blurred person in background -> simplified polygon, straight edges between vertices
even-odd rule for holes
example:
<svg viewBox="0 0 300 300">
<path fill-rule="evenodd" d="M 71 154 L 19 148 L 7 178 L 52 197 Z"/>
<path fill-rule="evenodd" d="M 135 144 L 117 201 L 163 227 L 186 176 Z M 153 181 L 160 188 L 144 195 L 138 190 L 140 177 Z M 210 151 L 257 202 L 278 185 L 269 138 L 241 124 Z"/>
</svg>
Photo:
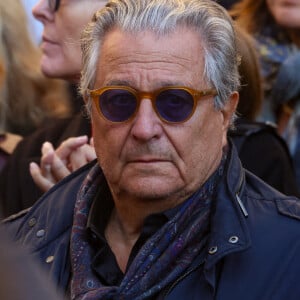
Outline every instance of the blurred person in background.
<svg viewBox="0 0 300 300">
<path fill-rule="evenodd" d="M 239 153 L 239 156 L 244 167 L 284 194 L 299 196 L 295 173 L 291 156 L 285 140 L 279 134 L 274 126 L 266 122 L 260 122 L 256 121 L 257 115 L 259 114 L 263 99 L 262 81 L 260 71 L 258 57 L 252 36 L 240 27 L 236 25 L 237 41 L 237 47 L 240 57 L 239 71 L 241 79 L 241 87 L 239 91 L 239 101 L 237 109 L 238 118 L 235 121 L 235 127 L 229 130 L 229 135 L 232 139 Z"/>
<path fill-rule="evenodd" d="M 4 229 L 0 226 L 0 266 L 1 264 L 0 273 L 0 299 L 5 300 L 64 300 L 61 291 L 58 291 L 56 287 L 29 252 L 29 250 L 12 241 L 11 237 L 6 233 Z"/>
<path fill-rule="evenodd" d="M 1 133 L 0 149 L 9 156 L 23 136 L 27 136 L 41 126 L 58 118 L 63 118 L 70 115 L 70 109 L 69 94 L 67 86 L 63 81 L 46 78 L 41 72 L 39 65 L 41 55 L 41 51 L 32 41 L 28 32 L 26 15 L 23 6 L 19 0 L 10 1 L 0 0 L 0 61 L 1 75 L 0 98 L 0 135 Z"/>
<path fill-rule="evenodd" d="M 95 158 L 94 148 L 89 145 L 89 139 L 91 135 L 90 120 L 82 113 L 81 108 L 83 101 L 81 97 L 77 95 L 77 84 L 80 78 L 81 66 L 81 56 L 80 39 L 82 31 L 85 26 L 91 19 L 95 11 L 105 5 L 106 1 L 98 0 L 60 1 L 58 0 L 39 0 L 33 8 L 33 16 L 43 24 L 43 30 L 41 46 L 42 52 L 42 56 L 38 66 L 47 77 L 63 79 L 74 85 L 74 96 L 72 100 L 72 106 L 75 107 L 77 112 L 71 117 L 46 126 L 37 131 L 32 135 L 19 143 L 6 167 L 0 175 L 0 202 L 3 207 L 3 214 L 6 216 L 31 206 L 43 193 L 36 185 L 32 179 L 30 174 L 29 167 L 30 163 L 35 162 L 33 169 L 39 165 L 41 154 L 52 149 L 65 149 L 63 142 L 70 137 L 75 137 L 72 146 L 73 150 L 78 148 L 78 151 L 72 151 L 72 155 L 81 158 L 81 163 L 83 164 Z M 64 161 L 69 159 L 68 153 L 62 151 L 60 158 Z M 51 172 L 46 165 L 43 169 L 44 176 Z M 81 152 L 85 153 L 81 157 Z"/>
<path fill-rule="evenodd" d="M 285 0 L 242 0 L 233 6 L 230 12 L 237 23 L 240 26 L 253 36 L 256 42 L 256 48 L 259 56 L 261 72 L 263 80 L 264 98 L 262 109 L 259 115 L 259 119 L 266 121 L 272 121 L 277 123 L 276 113 L 277 109 L 272 100 L 272 89 L 278 72 L 283 62 L 289 57 L 300 51 L 300 0 L 295 0 L 291 1 Z"/>
<path fill-rule="evenodd" d="M 293 159 L 293 162 L 296 173 L 298 184 L 300 184 L 300 158 L 296 157 L 300 152 L 295 145 L 300 145 L 300 141 L 297 141 L 300 122 L 296 120 L 299 116 L 300 106 L 298 102 L 294 99 L 290 99 L 290 90 L 288 81 L 293 83 L 293 85 L 298 86 L 300 79 L 297 72 L 293 72 L 293 68 L 286 67 L 292 59 L 300 53 L 300 0 L 243 0 L 232 7 L 231 14 L 236 21 L 238 25 L 248 31 L 254 38 L 256 42 L 256 48 L 259 56 L 261 72 L 263 81 L 264 97 L 262 108 L 257 117 L 258 120 L 263 121 L 272 122 L 278 126 L 278 132 L 286 141 Z M 285 93 L 278 93 L 278 89 L 288 91 Z M 284 80 L 278 73 L 285 73 Z M 281 99 L 277 99 L 280 94 Z M 281 72 L 281 68 L 285 69 Z"/>
<path fill-rule="evenodd" d="M 4 73 L 3 83 L 0 92 L 0 127 L 2 131 L 7 131 L 25 136 L 29 134 L 53 117 L 64 117 L 69 114 L 70 106 L 66 84 L 61 81 L 47 78 L 41 73 L 40 66 L 41 53 L 39 48 L 31 41 L 27 28 L 27 19 L 22 5 L 19 0 L 9 2 L 2 0 L 0 2 L 0 60 Z"/>
<path fill-rule="evenodd" d="M 300 65 L 300 51 L 294 55 L 286 59 L 282 64 L 276 77 L 274 86 L 272 90 L 272 98 L 277 108 L 279 118 L 278 129 L 287 142 L 294 162 L 298 186 L 300 187 L 300 79 L 299 75 Z"/>
</svg>

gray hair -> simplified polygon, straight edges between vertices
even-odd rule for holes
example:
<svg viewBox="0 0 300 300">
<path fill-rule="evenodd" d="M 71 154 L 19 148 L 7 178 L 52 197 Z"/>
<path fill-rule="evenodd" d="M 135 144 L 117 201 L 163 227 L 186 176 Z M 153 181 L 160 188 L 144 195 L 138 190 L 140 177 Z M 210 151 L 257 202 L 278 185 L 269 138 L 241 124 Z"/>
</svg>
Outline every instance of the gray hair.
<svg viewBox="0 0 300 300">
<path fill-rule="evenodd" d="M 235 32 L 232 20 L 225 9 L 218 4 L 211 0 L 110 0 L 104 8 L 96 12 L 92 20 L 85 30 L 82 38 L 83 66 L 80 87 L 81 95 L 87 95 L 87 89 L 93 89 L 95 84 L 96 68 L 98 61 L 102 42 L 105 35 L 114 28 L 119 28 L 125 32 L 134 33 L 150 30 L 159 36 L 164 36 L 174 31 L 179 26 L 186 26 L 198 32 L 204 49 L 204 78 L 212 87 L 216 89 L 218 94 L 215 98 L 215 107 L 221 110 L 231 94 L 239 89 L 238 56 L 236 50 Z"/>
</svg>

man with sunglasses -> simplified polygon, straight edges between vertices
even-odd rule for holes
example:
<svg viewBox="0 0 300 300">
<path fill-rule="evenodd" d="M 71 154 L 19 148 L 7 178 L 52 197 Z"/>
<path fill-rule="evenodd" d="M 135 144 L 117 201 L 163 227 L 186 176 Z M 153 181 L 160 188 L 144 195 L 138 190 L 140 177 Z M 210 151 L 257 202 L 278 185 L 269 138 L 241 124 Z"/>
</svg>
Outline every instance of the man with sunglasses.
<svg viewBox="0 0 300 300">
<path fill-rule="evenodd" d="M 97 160 L 70 175 L 45 194 L 25 216 L 11 218 L 5 222 L 6 229 L 21 243 L 28 246 L 60 288 L 70 293 L 70 299 L 252 299 L 299 299 L 300 291 L 298 276 L 300 269 L 299 200 L 279 193 L 242 168 L 235 149 L 227 140 L 227 130 L 232 124 L 238 99 L 239 80 L 235 36 L 231 19 L 224 8 L 209 0 L 111 0 L 103 10 L 98 11 L 85 31 L 82 44 L 83 54 L 83 68 L 80 88 L 91 116 Z"/>
</svg>

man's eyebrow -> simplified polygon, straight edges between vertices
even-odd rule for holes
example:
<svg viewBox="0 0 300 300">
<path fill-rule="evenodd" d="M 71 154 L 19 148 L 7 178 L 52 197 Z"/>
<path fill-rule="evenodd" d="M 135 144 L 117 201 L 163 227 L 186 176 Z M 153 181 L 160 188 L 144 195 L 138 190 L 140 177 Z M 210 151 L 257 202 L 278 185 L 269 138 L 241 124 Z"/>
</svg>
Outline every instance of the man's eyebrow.
<svg viewBox="0 0 300 300">
<path fill-rule="evenodd" d="M 113 80 L 108 82 L 104 85 L 107 86 L 130 86 L 133 84 L 129 82 L 131 81 L 123 80 Z"/>
</svg>

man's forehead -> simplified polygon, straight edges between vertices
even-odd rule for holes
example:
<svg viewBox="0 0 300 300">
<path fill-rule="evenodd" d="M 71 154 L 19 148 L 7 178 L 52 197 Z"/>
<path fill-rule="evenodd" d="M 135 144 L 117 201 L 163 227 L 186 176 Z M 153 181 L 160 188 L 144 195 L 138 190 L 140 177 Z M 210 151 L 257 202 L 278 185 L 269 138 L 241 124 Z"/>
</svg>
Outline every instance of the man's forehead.
<svg viewBox="0 0 300 300">
<path fill-rule="evenodd" d="M 174 34 L 159 38 L 148 32 L 142 32 L 135 35 L 126 33 L 119 31 L 110 32 L 105 38 L 101 48 L 99 60 L 97 68 L 98 69 L 96 81 L 107 84 L 112 81 L 126 81 L 157 82 L 166 82 L 174 84 L 179 83 L 185 83 L 190 85 L 196 77 L 198 82 L 203 78 L 204 63 L 203 54 L 203 48 L 199 40 L 195 38 L 194 31 L 188 32 L 182 37 L 180 32 L 174 32 Z"/>
<path fill-rule="evenodd" d="M 169 34 L 163 36 L 159 36 L 155 33 L 151 31 L 145 31 L 134 33 L 125 32 L 117 28 L 107 33 L 104 38 L 101 46 L 100 55 L 101 60 L 111 63 L 115 60 L 141 63 L 149 61 L 156 60 L 159 62 L 169 62 L 179 59 L 179 60 L 188 61 L 196 58 L 200 60 L 203 55 L 203 45 L 198 35 L 194 30 L 190 30 L 186 28 L 180 28 Z M 181 37 L 183 33 L 185 37 Z M 188 40 L 188 44 L 184 43 Z"/>
</svg>

